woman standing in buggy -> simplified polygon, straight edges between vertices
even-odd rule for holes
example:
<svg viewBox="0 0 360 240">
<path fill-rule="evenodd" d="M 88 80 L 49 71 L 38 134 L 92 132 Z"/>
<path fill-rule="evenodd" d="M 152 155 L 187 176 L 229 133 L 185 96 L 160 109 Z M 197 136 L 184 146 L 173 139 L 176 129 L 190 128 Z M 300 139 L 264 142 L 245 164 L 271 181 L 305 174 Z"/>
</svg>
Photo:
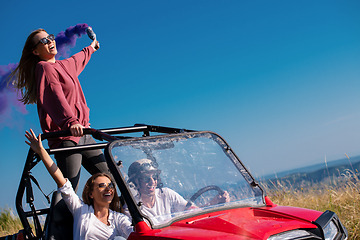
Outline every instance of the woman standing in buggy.
<svg viewBox="0 0 360 240">
<path fill-rule="evenodd" d="M 79 145 L 95 143 L 95 140 L 91 136 L 83 135 L 83 128 L 90 128 L 89 117 L 89 110 L 78 77 L 89 61 L 93 53 L 99 49 L 99 43 L 95 39 L 90 45 L 71 57 L 63 60 L 56 60 L 57 51 L 55 38 L 53 34 L 49 34 L 43 29 L 39 29 L 32 32 L 28 37 L 23 49 L 21 58 L 17 67 L 12 73 L 9 80 L 12 80 L 15 76 L 14 87 L 21 91 L 22 95 L 21 101 L 25 104 L 37 104 L 37 109 L 40 122 L 41 128 L 44 133 L 62 130 L 70 130 L 71 136 L 49 139 L 48 142 L 50 148 L 69 147 Z M 80 175 L 81 164 L 91 174 L 105 172 L 111 176 L 104 157 L 101 150 L 88 150 L 80 153 L 69 153 L 55 154 L 55 158 L 59 167 L 63 173 L 65 177 L 69 179 L 76 192 L 77 191 Z"/>
</svg>

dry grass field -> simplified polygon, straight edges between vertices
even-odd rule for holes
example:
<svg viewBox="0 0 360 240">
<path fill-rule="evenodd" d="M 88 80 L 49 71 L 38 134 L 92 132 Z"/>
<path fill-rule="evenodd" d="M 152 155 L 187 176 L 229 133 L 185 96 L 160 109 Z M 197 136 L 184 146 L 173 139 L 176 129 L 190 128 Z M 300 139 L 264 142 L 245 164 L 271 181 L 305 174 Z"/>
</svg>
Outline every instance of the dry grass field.
<svg viewBox="0 0 360 240">
<path fill-rule="evenodd" d="M 312 209 L 320 211 L 330 210 L 336 213 L 349 232 L 349 240 L 360 239 L 360 180 L 356 175 L 349 171 L 345 175 L 328 177 L 321 182 L 316 184 L 308 182 L 303 182 L 302 186 L 294 187 L 289 181 L 285 182 L 278 181 L 274 182 L 267 182 L 264 186 L 269 197 L 275 204 L 287 206 L 293 206 Z"/>
</svg>

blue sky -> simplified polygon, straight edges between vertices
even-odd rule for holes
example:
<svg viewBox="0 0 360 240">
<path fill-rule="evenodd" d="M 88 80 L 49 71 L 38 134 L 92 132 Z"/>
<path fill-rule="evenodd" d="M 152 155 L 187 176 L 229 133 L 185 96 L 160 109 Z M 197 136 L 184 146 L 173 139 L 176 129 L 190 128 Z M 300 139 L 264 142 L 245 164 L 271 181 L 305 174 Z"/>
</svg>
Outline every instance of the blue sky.
<svg viewBox="0 0 360 240">
<path fill-rule="evenodd" d="M 360 155 L 360 93 L 360 1 L 243 1 L 237 0 L 215 1 L 211 0 L 191 1 L 160 0 L 126 1 L 64 1 L 59 2 L 9 1 L 3 2 L 0 11 L 0 23 L 2 31 L 0 65 L 5 66 L 19 61 L 24 43 L 29 33 L 39 27 L 55 34 L 79 23 L 86 23 L 93 27 L 101 46 L 79 77 L 91 111 L 90 118 L 93 128 L 112 128 L 142 123 L 200 130 L 212 130 L 224 137 L 255 177 L 322 162 L 344 158 L 346 152 L 350 158 Z M 24 141 L 24 131 L 32 127 L 38 134 L 40 130 L 35 105 L 26 106 L 27 113 L 18 112 L 16 106 L 10 106 L 2 117 L 0 131 L 0 178 L 5 185 L 5 193 L 0 198 L 0 207 L 13 206 L 16 193 L 28 148 Z M 71 50 L 72 55 L 91 43 L 87 36 L 82 36 Z M 55 186 L 50 179 L 41 187 L 51 189 Z M 88 177 L 83 170 L 83 179 Z"/>
</svg>

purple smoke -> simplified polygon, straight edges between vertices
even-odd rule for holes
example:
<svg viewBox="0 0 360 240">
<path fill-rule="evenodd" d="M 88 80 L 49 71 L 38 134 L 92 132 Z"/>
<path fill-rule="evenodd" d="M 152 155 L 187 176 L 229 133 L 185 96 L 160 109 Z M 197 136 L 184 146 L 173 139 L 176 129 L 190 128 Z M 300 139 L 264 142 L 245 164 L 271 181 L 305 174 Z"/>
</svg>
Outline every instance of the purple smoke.
<svg viewBox="0 0 360 240">
<path fill-rule="evenodd" d="M 58 52 L 56 58 L 62 57 L 66 58 L 69 57 L 69 52 L 70 48 L 74 47 L 76 43 L 77 38 L 81 37 L 82 35 L 86 34 L 86 28 L 89 26 L 85 23 L 83 24 L 77 24 L 76 26 L 72 26 L 68 28 L 64 31 L 62 31 L 57 35 L 55 39 Z"/>
<path fill-rule="evenodd" d="M 12 70 L 14 70 L 17 66 L 17 64 L 10 63 L 9 65 L 5 66 L 0 66 L 0 116 L 1 114 L 0 122 L 0 130 L 4 125 L 10 127 L 18 126 L 21 121 L 14 121 L 13 115 L 17 113 L 26 114 L 27 112 L 25 105 L 18 101 L 20 97 L 17 91 L 12 87 L 11 83 L 8 85 L 6 80 L 10 74 Z M 14 119 L 20 120 L 18 117 Z"/>
<path fill-rule="evenodd" d="M 17 66 L 17 64 L 14 64 L 10 63 L 9 65 L 5 66 L 0 66 L 0 114 L 2 114 L 6 109 L 8 105 L 9 100 L 13 100 L 13 96 L 16 95 L 16 91 L 12 88 L 11 84 L 8 85 L 6 80 L 10 74 L 12 70 L 14 70 Z M 21 108 L 19 112 L 26 112 L 25 108 Z M 22 106 L 17 103 L 17 102 L 21 103 L 17 101 L 15 102 L 17 106 Z"/>
<path fill-rule="evenodd" d="M 13 70 L 17 67 L 18 63 L 11 63 L 7 65 L 0 65 L 0 129 L 5 126 L 12 127 L 17 125 L 17 121 L 22 123 L 22 119 L 12 117 L 17 113 L 28 114 L 24 104 L 17 100 L 20 98 L 20 93 L 13 88 L 11 84 L 7 84 L 7 79 Z M 61 31 L 55 38 L 58 52 L 56 59 L 63 57 L 69 57 L 70 53 L 70 49 L 74 47 L 76 43 L 77 38 L 79 38 L 86 33 L 86 29 L 88 25 L 84 23 L 69 27 L 65 31 Z"/>
</svg>

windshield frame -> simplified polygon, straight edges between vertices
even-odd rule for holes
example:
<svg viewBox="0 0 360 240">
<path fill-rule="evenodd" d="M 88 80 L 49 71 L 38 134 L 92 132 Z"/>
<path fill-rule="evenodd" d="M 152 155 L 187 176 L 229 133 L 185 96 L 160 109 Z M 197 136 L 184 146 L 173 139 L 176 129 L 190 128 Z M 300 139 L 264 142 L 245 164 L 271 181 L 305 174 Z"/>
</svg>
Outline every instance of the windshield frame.
<svg viewBox="0 0 360 240">
<path fill-rule="evenodd" d="M 210 208 L 202 208 L 201 211 L 190 211 L 183 215 L 178 216 L 163 224 L 154 224 L 149 217 L 143 214 L 134 197 L 131 193 L 131 191 L 112 154 L 112 149 L 115 147 L 128 146 L 140 141 L 147 140 L 185 137 L 188 138 L 200 137 L 206 134 L 211 134 L 220 140 L 213 139 L 223 150 L 226 155 L 234 164 L 239 172 L 244 178 L 251 188 L 258 188 L 261 192 L 262 202 L 261 206 L 265 206 L 265 192 L 241 161 L 225 140 L 219 135 L 211 131 L 193 131 L 195 132 L 190 132 L 171 134 L 137 137 L 112 141 L 107 146 L 104 151 L 108 164 L 110 170 L 113 174 L 123 198 L 125 201 L 135 224 L 140 221 L 146 219 L 146 222 L 154 229 L 162 228 L 168 226 L 177 221 L 185 219 L 206 213 L 235 208 L 253 207 L 254 206 L 238 205 L 240 204 L 221 205 Z"/>
</svg>

